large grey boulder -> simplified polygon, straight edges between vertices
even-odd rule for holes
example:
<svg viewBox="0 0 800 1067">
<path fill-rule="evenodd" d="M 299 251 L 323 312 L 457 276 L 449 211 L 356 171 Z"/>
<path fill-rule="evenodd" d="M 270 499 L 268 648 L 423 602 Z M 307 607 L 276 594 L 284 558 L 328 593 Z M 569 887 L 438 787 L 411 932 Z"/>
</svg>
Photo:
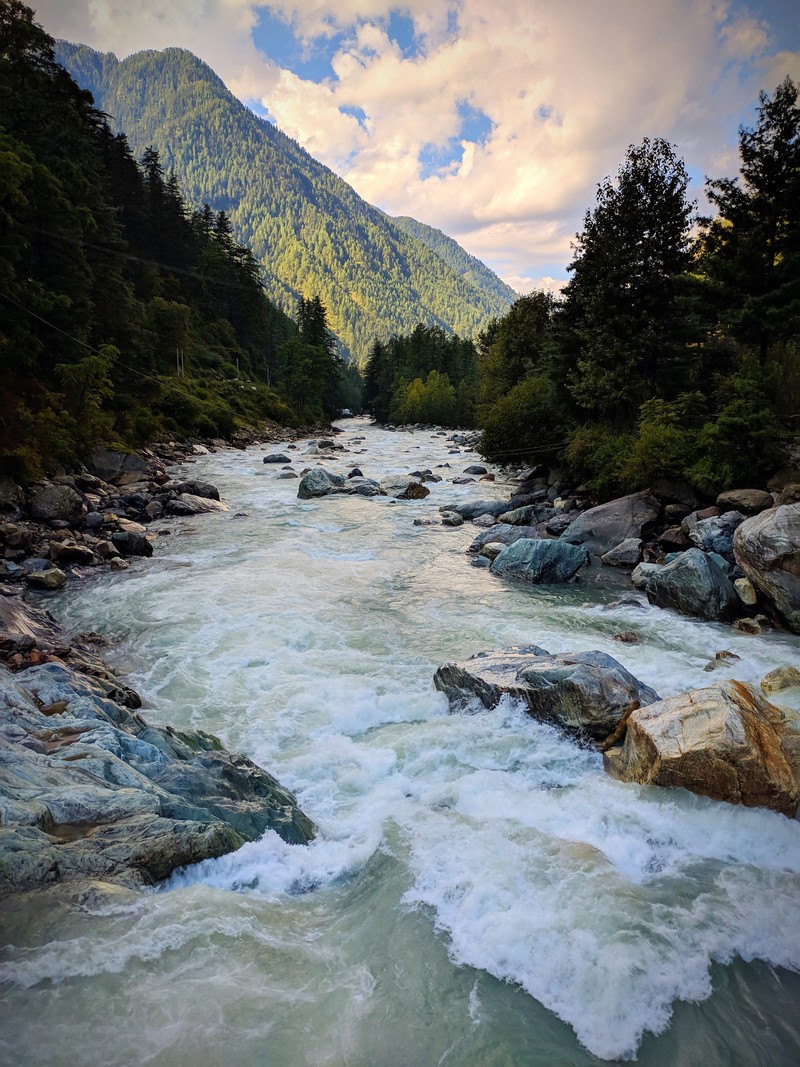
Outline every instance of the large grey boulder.
<svg viewBox="0 0 800 1067">
<path fill-rule="evenodd" d="M 698 521 L 690 530 L 688 536 L 692 544 L 706 552 L 715 552 L 730 562 L 734 563 L 733 544 L 733 538 L 735 531 L 745 518 L 740 512 L 732 510 L 720 515 L 711 517 Z"/>
<path fill-rule="evenodd" d="M 298 487 L 297 495 L 299 499 L 309 499 L 323 497 L 343 490 L 346 479 L 341 475 L 334 474 L 321 467 L 317 467 L 308 472 L 301 480 Z"/>
<path fill-rule="evenodd" d="M 189 494 L 196 497 L 200 497 L 220 501 L 220 496 L 219 489 L 212 484 L 197 480 L 189 480 L 176 483 L 168 483 L 161 488 L 164 490 L 172 490 L 179 494 Z"/>
<path fill-rule="evenodd" d="M 621 780 L 666 786 L 680 786 L 704 796 L 749 806 L 765 806 L 793 817 L 797 811 L 800 767 L 793 749 L 793 713 L 783 713 L 750 685 L 733 680 L 711 687 L 695 690 L 633 710 L 627 718 L 624 743 L 605 752 L 605 766 L 611 775 Z"/>
<path fill-rule="evenodd" d="M 638 538 L 629 538 L 602 555 L 601 560 L 605 565 L 621 567 L 635 567 L 642 561 L 643 542 Z"/>
<path fill-rule="evenodd" d="M 145 480 L 148 465 L 146 460 L 136 454 L 116 451 L 107 449 L 99 449 L 86 460 L 86 466 L 90 473 L 103 481 L 119 486 Z"/>
<path fill-rule="evenodd" d="M 35 520 L 40 521 L 61 520 L 75 526 L 82 522 L 87 509 L 82 498 L 79 493 L 69 486 L 53 484 L 46 486 L 34 494 L 29 506 L 29 515 Z"/>
<path fill-rule="evenodd" d="M 791 630 L 800 634 L 800 502 L 776 507 L 749 518 L 738 527 L 734 535 L 733 545 L 736 562 L 745 574 L 773 605 Z"/>
<path fill-rule="evenodd" d="M 482 652 L 463 662 L 445 664 L 435 672 L 434 681 L 436 688 L 445 693 L 453 708 L 463 707 L 476 697 L 488 708 L 495 707 L 505 695 L 523 702 L 529 714 L 538 720 L 558 725 L 573 733 L 603 740 L 615 730 L 623 717 L 632 707 L 658 701 L 658 694 L 638 680 L 609 655 L 598 651 L 589 651 L 551 655 L 540 647 L 532 645 Z"/>
<path fill-rule="evenodd" d="M 314 835 L 314 826 L 297 808 L 295 799 L 264 771 L 243 756 L 225 751 L 217 739 L 200 731 L 180 731 L 148 724 L 137 712 L 109 698 L 107 685 L 54 662 L 13 675 L 0 669 L 0 893 L 56 882 L 78 882 L 99 878 L 130 886 L 150 884 L 167 876 L 174 868 L 227 852 L 271 829 L 291 843 L 304 843 Z"/>
<path fill-rule="evenodd" d="M 628 538 L 645 539 L 654 526 L 660 511 L 660 503 L 652 493 L 646 491 L 619 498 L 582 512 L 561 535 L 561 540 L 574 545 L 581 545 L 587 552 L 601 556 Z"/>
<path fill-rule="evenodd" d="M 552 584 L 568 582 L 588 563 L 588 557 L 583 549 L 555 540 L 533 540 L 526 538 L 516 541 L 502 550 L 494 560 L 491 567 L 492 573 L 502 577 L 522 579 L 534 584 Z"/>
<path fill-rule="evenodd" d="M 658 568 L 647 580 L 645 590 L 649 602 L 660 607 L 672 609 L 682 614 L 709 620 L 731 621 L 738 612 L 738 600 L 733 584 L 713 559 L 707 553 L 695 548 L 682 553 L 673 561 Z"/>
</svg>

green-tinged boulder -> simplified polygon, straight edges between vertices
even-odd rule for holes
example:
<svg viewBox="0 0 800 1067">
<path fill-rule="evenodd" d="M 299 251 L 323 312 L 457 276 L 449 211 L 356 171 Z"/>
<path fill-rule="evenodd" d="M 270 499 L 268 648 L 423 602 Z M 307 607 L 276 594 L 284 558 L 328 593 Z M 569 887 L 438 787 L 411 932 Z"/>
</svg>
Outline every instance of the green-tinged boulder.
<svg viewBox="0 0 800 1067">
<path fill-rule="evenodd" d="M 497 576 L 524 580 L 533 584 L 552 584 L 568 582 L 588 563 L 588 556 L 583 549 L 559 540 L 533 540 L 527 538 L 518 540 L 504 548 L 493 561 L 491 569 Z"/>
<path fill-rule="evenodd" d="M 644 588 L 649 602 L 660 607 L 672 609 L 682 614 L 709 620 L 731 621 L 737 613 L 739 602 L 733 584 L 718 565 L 707 553 L 695 548 L 682 553 L 670 563 L 660 567 L 649 575 Z"/>
</svg>

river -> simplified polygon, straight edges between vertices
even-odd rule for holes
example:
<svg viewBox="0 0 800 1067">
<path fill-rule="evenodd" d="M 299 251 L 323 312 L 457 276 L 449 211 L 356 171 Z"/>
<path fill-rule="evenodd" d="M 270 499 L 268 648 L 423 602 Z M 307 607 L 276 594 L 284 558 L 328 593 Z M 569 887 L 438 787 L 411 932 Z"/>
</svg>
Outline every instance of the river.
<svg viewBox="0 0 800 1067">
<path fill-rule="evenodd" d="M 298 502 L 296 484 L 261 462 L 265 449 L 212 453 L 184 471 L 218 485 L 231 511 L 170 522 L 152 560 L 134 560 L 128 572 L 74 586 L 46 603 L 61 621 L 101 631 L 115 642 L 111 661 L 140 693 L 151 721 L 208 729 L 276 774 L 320 829 L 310 847 L 286 845 L 272 833 L 231 855 L 183 871 L 158 890 L 85 911 L 41 909 L 25 900 L 9 904 L 3 925 L 1 1058 L 7 1064 L 381 1067 L 563 1067 L 634 1058 L 648 1067 L 797 1067 L 800 1055 L 800 823 L 763 810 L 738 808 L 675 791 L 618 783 L 605 776 L 599 754 L 580 748 L 510 704 L 491 712 L 450 714 L 431 677 L 440 663 L 508 644 L 535 643 L 555 652 L 597 648 L 609 653 L 663 696 L 732 676 L 755 683 L 777 664 L 797 662 L 799 639 L 775 633 L 756 638 L 649 607 L 631 586 L 586 575 L 575 585 L 546 589 L 502 582 L 463 555 L 475 527 L 413 526 L 449 501 L 509 494 L 502 483 L 451 485 L 475 454 L 451 455 L 444 437 L 429 432 L 393 433 L 347 419 L 339 471 L 357 463 L 370 478 L 429 466 L 445 477 L 422 502 L 342 497 Z M 711 676 L 702 668 L 723 647 L 742 658 Z M 621 630 L 635 630 L 639 645 L 614 641 Z M 309 460 L 301 441 L 294 466 Z"/>
</svg>

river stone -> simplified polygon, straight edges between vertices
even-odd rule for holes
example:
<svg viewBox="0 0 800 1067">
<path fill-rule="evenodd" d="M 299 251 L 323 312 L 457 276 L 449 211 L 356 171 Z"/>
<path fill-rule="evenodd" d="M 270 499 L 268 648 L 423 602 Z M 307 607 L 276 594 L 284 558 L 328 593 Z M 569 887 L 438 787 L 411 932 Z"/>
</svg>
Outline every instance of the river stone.
<svg viewBox="0 0 800 1067">
<path fill-rule="evenodd" d="M 695 548 L 682 553 L 673 561 L 658 568 L 647 580 L 645 590 L 649 602 L 663 608 L 670 608 L 683 614 L 710 620 L 720 620 L 731 621 L 738 611 L 738 600 L 733 585 L 718 565 L 705 553 Z"/>
<path fill-rule="evenodd" d="M 569 544 L 582 546 L 587 552 L 601 556 L 628 538 L 645 538 L 653 528 L 660 512 L 660 502 L 649 492 L 640 492 L 610 501 L 581 513 L 561 535 L 561 540 Z"/>
<path fill-rule="evenodd" d="M 25 496 L 22 488 L 6 475 L 0 475 L 0 511 L 11 512 L 20 512 L 24 507 Z"/>
<path fill-rule="evenodd" d="M 640 538 L 628 538 L 606 553 L 601 556 L 602 564 L 620 567 L 634 567 L 641 562 L 643 545 Z"/>
<path fill-rule="evenodd" d="M 492 562 L 506 546 L 500 542 L 491 542 L 491 541 L 482 546 L 479 554 Z"/>
<path fill-rule="evenodd" d="M 112 544 L 122 556 L 136 556 L 151 557 L 153 553 L 153 546 L 145 534 L 132 531 L 122 530 L 113 533 L 111 537 Z"/>
<path fill-rule="evenodd" d="M 29 514 L 34 520 L 41 521 L 61 520 L 73 526 L 81 523 L 87 510 L 81 497 L 72 487 L 54 484 L 46 486 L 37 492 L 32 499 L 29 508 Z"/>
<path fill-rule="evenodd" d="M 757 489 L 735 489 L 720 493 L 716 500 L 716 505 L 724 512 L 735 511 L 749 515 L 757 514 L 773 506 L 773 499 L 771 493 Z"/>
<path fill-rule="evenodd" d="M 461 515 L 455 512 L 446 511 L 446 512 L 441 513 L 441 523 L 446 526 L 455 527 L 463 525 L 464 521 Z"/>
<path fill-rule="evenodd" d="M 284 464 L 290 462 L 290 458 L 282 453 L 272 453 L 263 457 L 263 464 Z"/>
<path fill-rule="evenodd" d="M 484 544 L 491 542 L 499 542 L 505 545 L 509 545 L 521 539 L 535 540 L 541 537 L 539 529 L 535 526 L 517 526 L 490 521 L 486 526 L 474 539 L 468 547 L 466 551 L 471 554 L 480 552 Z"/>
<path fill-rule="evenodd" d="M 471 520 L 478 516 L 487 514 L 496 517 L 508 510 L 508 502 L 495 500 L 475 500 L 467 502 L 446 504 L 440 507 L 440 512 L 449 511 L 459 514 L 466 520 Z"/>
<path fill-rule="evenodd" d="M 354 477 L 347 480 L 342 488 L 335 491 L 346 494 L 372 497 L 383 494 L 378 482 L 372 479 L 364 477 Z"/>
<path fill-rule="evenodd" d="M 464 469 L 463 473 L 470 475 L 485 475 L 488 473 L 487 468 L 481 465 L 472 465 Z"/>
<path fill-rule="evenodd" d="M 186 492 L 181 492 L 177 498 L 168 501 L 165 510 L 169 515 L 182 516 L 228 511 L 228 505 L 217 499 L 196 495 Z"/>
<path fill-rule="evenodd" d="M 666 786 L 681 786 L 703 796 L 749 806 L 764 806 L 794 817 L 798 806 L 798 782 L 783 740 L 786 733 L 786 717 L 752 686 L 738 681 L 727 681 L 715 686 L 694 690 L 632 711 L 627 719 L 624 743 L 606 752 L 604 762 L 609 773 L 619 780 Z"/>
<path fill-rule="evenodd" d="M 162 487 L 165 490 L 172 490 L 179 494 L 189 494 L 195 497 L 199 497 L 219 501 L 220 497 L 219 489 L 211 483 L 195 480 L 189 480 L 174 484 L 169 483 Z"/>
<path fill-rule="evenodd" d="M 747 607 L 754 607 L 757 603 L 757 593 L 755 587 L 749 578 L 744 577 L 735 579 L 733 583 L 737 595 L 742 604 Z"/>
<path fill-rule="evenodd" d="M 25 582 L 32 589 L 53 590 L 61 588 L 65 585 L 67 580 L 66 575 L 61 569 L 56 566 L 51 566 L 44 569 L 28 573 L 25 577 Z"/>
<path fill-rule="evenodd" d="M 135 454 L 104 449 L 100 449 L 93 453 L 86 461 L 86 466 L 90 473 L 103 481 L 116 485 L 129 484 L 133 482 L 143 480 L 147 470 L 147 463 L 142 457 Z"/>
<path fill-rule="evenodd" d="M 529 714 L 538 720 L 558 725 L 571 732 L 601 740 L 613 732 L 626 712 L 634 705 L 649 704 L 659 699 L 657 693 L 634 677 L 612 657 L 600 651 L 590 651 L 552 655 L 538 646 L 532 645 L 482 652 L 465 661 L 442 665 L 434 675 L 434 685 L 447 696 L 452 708 L 464 707 L 476 697 L 488 708 L 494 708 L 505 695 L 523 701 Z"/>
<path fill-rule="evenodd" d="M 297 494 L 299 499 L 309 499 L 327 496 L 341 490 L 345 483 L 345 478 L 341 475 L 334 474 L 321 467 L 317 467 L 308 472 L 300 481 Z"/>
<path fill-rule="evenodd" d="M 381 480 L 380 485 L 381 492 L 386 495 L 398 499 L 422 499 L 430 495 L 430 490 L 418 480 L 408 475 L 393 475 Z"/>
<path fill-rule="evenodd" d="M 734 532 L 746 517 L 738 511 L 729 511 L 723 514 L 700 520 L 693 526 L 688 535 L 690 541 L 697 547 L 708 553 L 717 553 L 730 562 L 734 562 L 733 545 Z"/>
<path fill-rule="evenodd" d="M 768 694 L 800 686 L 800 669 L 792 665 L 785 665 L 771 671 L 761 679 L 760 686 L 763 691 Z"/>
<path fill-rule="evenodd" d="M 791 630 L 800 634 L 800 502 L 773 508 L 745 520 L 735 531 L 733 543 L 736 562 L 745 574 L 775 607 Z"/>
<path fill-rule="evenodd" d="M 515 525 L 533 525 L 553 517 L 553 508 L 539 504 L 529 504 L 502 513 L 497 517 L 501 523 Z"/>
<path fill-rule="evenodd" d="M 532 540 L 525 537 L 505 547 L 494 560 L 491 567 L 492 573 L 501 577 L 520 578 L 535 584 L 565 583 L 571 580 L 580 569 L 588 563 L 588 557 L 584 549 L 556 540 Z"/>
</svg>

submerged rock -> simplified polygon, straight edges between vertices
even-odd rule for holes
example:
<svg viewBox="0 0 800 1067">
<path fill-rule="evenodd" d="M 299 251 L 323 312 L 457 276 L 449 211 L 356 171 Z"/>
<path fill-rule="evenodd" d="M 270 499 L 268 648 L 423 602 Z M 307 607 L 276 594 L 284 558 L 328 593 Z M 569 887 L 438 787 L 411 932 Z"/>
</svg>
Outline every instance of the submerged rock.
<svg viewBox="0 0 800 1067">
<path fill-rule="evenodd" d="M 738 681 L 729 681 L 716 686 L 695 690 L 633 710 L 627 718 L 624 743 L 605 752 L 605 767 L 614 778 L 640 783 L 684 787 L 700 795 L 749 806 L 764 806 L 794 817 L 798 806 L 798 777 L 800 766 L 795 760 L 786 716 L 753 687 Z"/>
<path fill-rule="evenodd" d="M 648 704 L 658 700 L 657 693 L 634 677 L 612 657 L 599 651 L 590 651 L 552 655 L 538 646 L 532 645 L 482 652 L 465 661 L 443 665 L 434 674 L 434 683 L 437 689 L 445 693 L 453 708 L 463 707 L 476 697 L 488 708 L 495 707 L 504 695 L 523 701 L 529 714 L 538 720 L 558 725 L 571 732 L 602 740 L 614 731 L 630 707 Z"/>
<path fill-rule="evenodd" d="M 430 494 L 430 490 L 416 478 L 406 475 L 385 477 L 380 483 L 380 489 L 383 494 L 398 499 L 421 499 L 426 497 Z"/>
</svg>

